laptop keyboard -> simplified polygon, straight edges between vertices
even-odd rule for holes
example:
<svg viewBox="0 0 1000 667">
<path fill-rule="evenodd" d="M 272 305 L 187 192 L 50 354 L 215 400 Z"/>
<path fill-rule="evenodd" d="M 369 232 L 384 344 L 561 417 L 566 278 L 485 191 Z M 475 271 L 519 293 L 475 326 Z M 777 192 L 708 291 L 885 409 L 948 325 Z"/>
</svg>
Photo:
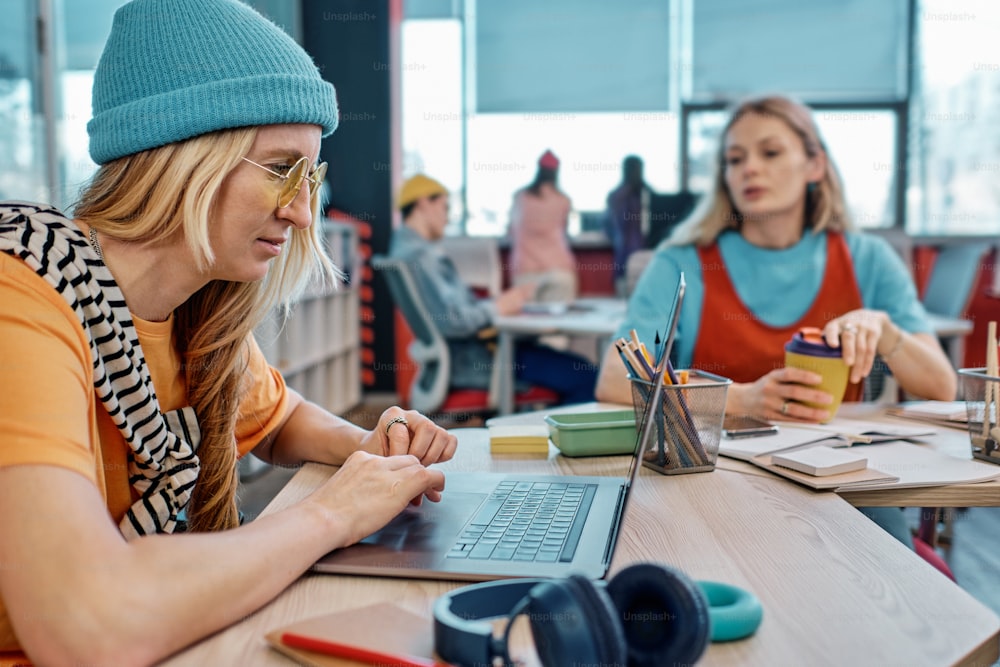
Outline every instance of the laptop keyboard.
<svg viewBox="0 0 1000 667">
<path fill-rule="evenodd" d="M 516 561 L 569 562 L 573 559 L 597 486 L 592 484 L 525 482 L 501 482 L 482 505 L 449 552 L 448 557 L 459 558 Z"/>
</svg>

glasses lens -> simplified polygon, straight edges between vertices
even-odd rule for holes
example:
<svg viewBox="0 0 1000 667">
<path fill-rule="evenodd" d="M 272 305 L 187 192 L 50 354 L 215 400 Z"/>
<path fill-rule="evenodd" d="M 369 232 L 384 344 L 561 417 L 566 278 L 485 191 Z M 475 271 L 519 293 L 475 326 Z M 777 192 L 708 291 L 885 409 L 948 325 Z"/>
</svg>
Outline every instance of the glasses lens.
<svg viewBox="0 0 1000 667">
<path fill-rule="evenodd" d="M 283 186 L 278 196 L 278 205 L 280 209 L 290 205 L 298 194 L 301 188 L 303 181 L 307 174 L 309 163 L 308 158 L 302 157 L 295 163 L 287 173 Z"/>
<path fill-rule="evenodd" d="M 314 201 L 318 198 L 320 190 L 326 174 L 327 168 L 327 162 L 322 162 L 315 169 L 311 177 L 310 190 L 311 197 Z"/>
</svg>

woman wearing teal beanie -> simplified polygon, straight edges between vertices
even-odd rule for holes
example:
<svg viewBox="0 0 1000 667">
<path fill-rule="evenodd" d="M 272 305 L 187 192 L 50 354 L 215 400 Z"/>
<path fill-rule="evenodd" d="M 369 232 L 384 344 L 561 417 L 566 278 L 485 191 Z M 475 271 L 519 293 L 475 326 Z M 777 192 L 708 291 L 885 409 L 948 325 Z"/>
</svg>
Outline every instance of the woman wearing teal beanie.
<svg viewBox="0 0 1000 667">
<path fill-rule="evenodd" d="M 237 0 L 136 0 L 118 9 L 94 82 L 89 152 L 100 167 L 69 218 L 44 204 L 0 202 L 0 382 L 9 389 L 0 398 L 0 630 L 0 651 L 23 651 L 37 664 L 148 664 L 250 614 L 273 598 L 325 553 L 370 535 L 412 502 L 440 499 L 444 476 L 425 466 L 452 457 L 456 439 L 418 413 L 390 407 L 372 431 L 363 430 L 302 399 L 267 364 L 251 332 L 273 306 L 287 303 L 311 277 L 335 280 L 338 274 L 321 249 L 315 223 L 325 163 L 317 163 L 321 140 L 337 126 L 336 95 L 305 52 L 281 30 Z M 291 464 L 309 460 L 342 465 L 339 472 L 311 496 L 291 508 L 240 527 L 235 502 L 238 457 L 251 452 L 274 463 Z"/>
</svg>

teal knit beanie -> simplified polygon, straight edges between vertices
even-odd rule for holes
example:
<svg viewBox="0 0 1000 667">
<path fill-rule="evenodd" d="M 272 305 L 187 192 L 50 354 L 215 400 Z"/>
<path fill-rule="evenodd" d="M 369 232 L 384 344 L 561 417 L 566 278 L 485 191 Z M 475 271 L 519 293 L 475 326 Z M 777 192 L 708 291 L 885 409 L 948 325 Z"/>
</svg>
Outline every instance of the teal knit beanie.
<svg viewBox="0 0 1000 667">
<path fill-rule="evenodd" d="M 93 118 L 88 124 L 90 157 L 98 164 L 221 129 L 272 124 L 299 123 L 321 125 L 325 137 L 334 131 L 339 121 L 334 86 L 323 79 L 309 55 L 285 32 L 239 0 L 133 0 L 115 12 L 112 30 L 95 72 L 92 100 Z"/>
</svg>

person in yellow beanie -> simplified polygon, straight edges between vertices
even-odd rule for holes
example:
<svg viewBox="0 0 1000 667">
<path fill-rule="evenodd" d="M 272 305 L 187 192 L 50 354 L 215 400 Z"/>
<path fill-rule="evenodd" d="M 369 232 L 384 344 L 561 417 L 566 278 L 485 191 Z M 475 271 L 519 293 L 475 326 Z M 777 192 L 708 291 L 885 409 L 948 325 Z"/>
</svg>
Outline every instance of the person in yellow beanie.
<svg viewBox="0 0 1000 667">
<path fill-rule="evenodd" d="M 452 458 L 457 438 L 416 412 L 388 407 L 369 431 L 325 411 L 288 387 L 255 343 L 253 330 L 275 306 L 285 305 L 314 278 L 336 280 L 340 275 L 323 251 L 318 231 L 319 189 L 327 166 L 318 160 L 322 137 L 334 132 L 338 119 L 335 93 L 306 52 L 285 32 L 239 0 L 133 0 L 118 9 L 94 78 L 89 152 L 100 167 L 69 216 L 45 204 L 0 201 L 0 384 L 16 388 L 0 398 L 0 664 L 150 665 L 253 613 L 289 586 L 325 554 L 373 534 L 414 501 L 440 499 L 445 477 L 427 465 Z M 236 500 L 238 457 L 250 454 L 287 466 L 310 460 L 341 467 L 306 500 L 242 526 Z"/>
<path fill-rule="evenodd" d="M 533 295 L 536 286 L 529 283 L 509 288 L 492 300 L 480 300 L 460 277 L 454 265 L 437 242 L 443 237 L 448 220 L 449 193 L 442 183 L 419 173 L 404 182 L 397 197 L 397 207 L 401 210 L 404 224 L 394 232 L 390 245 L 390 256 L 406 261 L 432 319 L 448 342 L 451 360 L 451 387 L 456 388 L 488 388 L 494 356 L 478 334 L 491 326 L 494 316 L 518 313 Z M 557 392 L 564 403 L 579 403 L 593 400 L 593 390 L 596 379 L 596 367 L 584 358 L 527 340 L 521 340 L 515 352 L 515 379 L 522 383 L 549 388 Z"/>
<path fill-rule="evenodd" d="M 397 199 L 397 207 L 405 212 L 417 201 L 424 198 L 435 200 L 442 198 L 445 203 L 448 199 L 448 191 L 441 183 L 423 174 L 417 174 L 404 182 Z"/>
</svg>

